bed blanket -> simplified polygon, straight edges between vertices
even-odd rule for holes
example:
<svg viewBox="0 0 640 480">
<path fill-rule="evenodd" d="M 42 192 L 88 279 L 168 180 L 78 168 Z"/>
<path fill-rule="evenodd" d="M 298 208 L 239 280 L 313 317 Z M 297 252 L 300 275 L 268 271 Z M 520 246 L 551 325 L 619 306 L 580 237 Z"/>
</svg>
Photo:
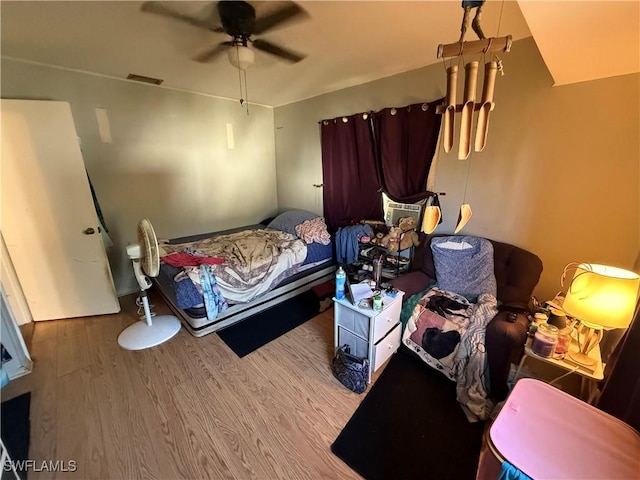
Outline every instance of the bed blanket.
<svg viewBox="0 0 640 480">
<path fill-rule="evenodd" d="M 470 422 L 487 419 L 492 409 L 486 386 L 489 380 L 484 378 L 486 359 L 484 343 L 486 326 L 497 313 L 497 300 L 492 294 L 481 294 L 474 305 L 461 295 L 432 287 L 421 299 L 415 307 L 403 334 L 403 343 L 413 351 L 430 366 L 440 371 L 451 380 L 456 382 L 457 398 Z"/>
<path fill-rule="evenodd" d="M 224 298 L 230 303 L 246 303 L 267 292 L 286 277 L 297 272 L 306 257 L 306 244 L 289 233 L 271 229 L 258 229 L 256 230 L 247 230 L 203 239 L 192 242 L 179 244 L 161 244 L 161 255 L 179 252 L 183 252 L 210 257 L 220 257 L 225 259 L 223 264 L 211 266 L 211 271 Z M 185 271 L 196 283 L 199 278 L 199 267 L 185 267 Z"/>
</svg>

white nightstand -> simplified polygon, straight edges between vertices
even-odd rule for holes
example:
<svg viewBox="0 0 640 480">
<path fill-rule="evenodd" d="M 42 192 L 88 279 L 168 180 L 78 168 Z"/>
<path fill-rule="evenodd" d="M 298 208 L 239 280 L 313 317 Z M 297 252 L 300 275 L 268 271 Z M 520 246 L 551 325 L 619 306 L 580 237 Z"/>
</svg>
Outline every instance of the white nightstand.
<svg viewBox="0 0 640 480">
<path fill-rule="evenodd" d="M 347 299 L 338 300 L 334 298 L 334 345 L 336 349 L 344 344 L 349 345 L 351 354 L 358 357 L 368 359 L 370 366 L 368 379 L 370 383 L 372 372 L 376 371 L 391 355 L 397 351 L 401 341 L 401 331 L 400 314 L 404 292 L 400 291 L 395 298 L 383 296 L 383 310 L 378 312 L 371 309 L 358 308 Z"/>
</svg>

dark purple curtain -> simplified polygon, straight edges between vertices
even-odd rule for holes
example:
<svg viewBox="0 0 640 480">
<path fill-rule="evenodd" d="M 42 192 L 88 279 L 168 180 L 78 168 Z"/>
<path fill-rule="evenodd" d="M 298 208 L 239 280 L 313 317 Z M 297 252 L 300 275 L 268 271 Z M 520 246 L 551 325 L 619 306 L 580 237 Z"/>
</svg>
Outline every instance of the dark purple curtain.
<svg viewBox="0 0 640 480">
<path fill-rule="evenodd" d="M 425 191 L 426 181 L 436 148 L 440 129 L 441 115 L 436 114 L 436 107 L 443 103 L 443 98 L 426 104 L 415 104 L 399 108 L 387 108 L 373 114 L 374 130 L 380 167 L 382 188 L 392 200 L 403 203 L 416 203 L 432 194 Z"/>
<path fill-rule="evenodd" d="M 346 122 L 341 118 L 321 121 L 321 135 L 323 182 L 323 203 L 325 220 L 330 230 L 335 232 L 340 226 L 348 225 L 352 219 L 383 219 L 379 181 L 376 165 L 370 115 L 357 114 L 345 118 Z"/>
<path fill-rule="evenodd" d="M 321 122 L 321 138 L 324 193 L 323 200 L 325 221 L 333 232 L 355 219 L 383 220 L 381 191 L 385 191 L 392 200 L 402 203 L 417 203 L 433 194 L 425 190 L 426 181 L 436 148 L 440 127 L 441 115 L 436 115 L 436 107 L 444 101 L 440 99 L 429 103 L 421 103 L 399 108 L 387 108 L 374 114 L 360 114 L 328 120 Z"/>
</svg>

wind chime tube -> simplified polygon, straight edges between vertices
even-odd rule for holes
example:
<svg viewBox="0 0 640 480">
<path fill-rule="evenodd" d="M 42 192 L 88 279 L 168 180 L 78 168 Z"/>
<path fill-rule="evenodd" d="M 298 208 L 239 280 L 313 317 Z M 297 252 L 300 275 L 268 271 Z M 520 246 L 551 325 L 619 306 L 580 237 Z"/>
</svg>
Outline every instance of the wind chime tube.
<svg viewBox="0 0 640 480">
<path fill-rule="evenodd" d="M 459 146 L 458 159 L 463 160 L 468 159 L 471 149 L 472 122 L 475 105 L 475 94 L 477 82 L 478 61 L 471 61 L 465 67 L 465 75 L 464 102 L 462 106 Z"/>
<path fill-rule="evenodd" d="M 441 212 L 439 200 L 437 194 L 435 194 L 427 200 L 427 203 L 423 217 L 422 228 L 422 232 L 426 234 L 431 234 L 436 228 L 441 221 Z"/>
<path fill-rule="evenodd" d="M 461 205 L 457 225 L 454 231 L 454 234 L 457 234 L 467 223 L 472 216 L 472 212 L 470 204 L 465 203 Z"/>
<path fill-rule="evenodd" d="M 496 61 L 492 61 L 485 64 L 485 71 L 483 88 L 482 101 L 478 115 L 476 130 L 475 145 L 475 151 L 479 152 L 483 150 L 485 146 L 488 133 L 489 121 L 489 115 L 495 104 L 493 100 L 496 77 L 498 66 Z"/>
<path fill-rule="evenodd" d="M 445 110 L 443 116 L 443 120 L 444 124 L 443 129 L 443 146 L 446 153 L 450 152 L 453 146 L 454 140 L 455 117 L 456 101 L 457 75 L 458 67 L 454 65 L 447 68 L 447 91 L 445 101 Z"/>
</svg>

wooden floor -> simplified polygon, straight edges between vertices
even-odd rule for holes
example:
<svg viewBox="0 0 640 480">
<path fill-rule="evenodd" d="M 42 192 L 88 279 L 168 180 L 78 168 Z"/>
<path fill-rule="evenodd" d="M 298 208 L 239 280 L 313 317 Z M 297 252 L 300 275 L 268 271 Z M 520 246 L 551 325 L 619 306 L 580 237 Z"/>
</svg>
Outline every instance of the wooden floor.
<svg viewBox="0 0 640 480">
<path fill-rule="evenodd" d="M 46 460 L 76 461 L 78 472 L 72 473 L 29 472 L 29 478 L 119 479 L 160 478 L 271 479 L 275 478 L 344 479 L 360 477 L 330 452 L 330 446 L 364 397 L 348 391 L 333 378 L 330 367 L 333 347 L 333 308 L 240 360 L 215 333 L 198 339 L 182 330 L 174 339 L 158 347 L 138 352 L 124 351 L 116 342 L 119 331 L 137 319 L 133 297 L 125 297 L 120 300 L 124 311 L 116 315 L 36 323 L 29 350 L 35 365 L 33 373 L 12 382 L 2 390 L 2 401 L 28 391 L 32 391 L 30 458 L 39 462 Z M 168 314 L 169 310 L 158 297 L 151 297 L 158 314 Z"/>
</svg>

